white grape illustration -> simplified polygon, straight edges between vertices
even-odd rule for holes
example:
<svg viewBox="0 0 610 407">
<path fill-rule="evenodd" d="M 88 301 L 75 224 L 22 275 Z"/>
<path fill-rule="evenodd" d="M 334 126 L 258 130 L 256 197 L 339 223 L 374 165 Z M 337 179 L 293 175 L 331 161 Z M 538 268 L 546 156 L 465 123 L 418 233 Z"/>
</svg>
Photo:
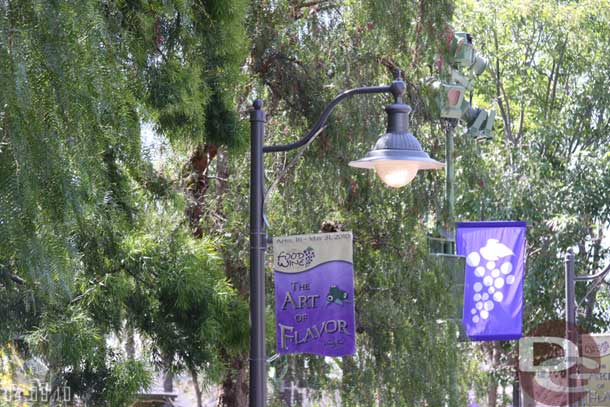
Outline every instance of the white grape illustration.
<svg viewBox="0 0 610 407">
<path fill-rule="evenodd" d="M 475 293 L 473 297 L 474 303 L 474 307 L 470 310 L 472 322 L 477 323 L 483 320 L 487 320 L 495 307 L 495 303 L 501 303 L 504 298 L 504 294 L 501 290 L 507 285 L 512 285 L 515 281 L 512 264 L 509 259 L 503 259 L 514 254 L 511 249 L 496 239 L 488 239 L 486 245 L 478 250 L 470 253 L 466 256 L 466 262 L 469 266 L 474 268 L 474 275 L 481 280 L 474 283 L 473 288 Z"/>
</svg>

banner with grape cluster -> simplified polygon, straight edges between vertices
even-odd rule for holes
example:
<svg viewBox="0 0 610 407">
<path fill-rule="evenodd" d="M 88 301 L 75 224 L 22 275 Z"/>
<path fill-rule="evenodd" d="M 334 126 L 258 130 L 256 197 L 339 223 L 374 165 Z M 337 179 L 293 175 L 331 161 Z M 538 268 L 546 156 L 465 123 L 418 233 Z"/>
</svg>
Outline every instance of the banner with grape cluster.
<svg viewBox="0 0 610 407">
<path fill-rule="evenodd" d="M 522 328 L 523 288 L 526 230 L 526 223 L 519 221 L 491 221 L 487 222 L 462 222 L 457 224 L 456 233 L 456 254 L 466 257 L 464 293 L 463 324 L 470 339 L 483 341 L 517 339 L 521 337 Z"/>
<path fill-rule="evenodd" d="M 328 356 L 342 356 L 355 354 L 354 281 L 352 251 L 352 232 L 318 234 L 281 237 L 273 238 L 273 264 L 275 279 L 276 325 L 278 354 L 296 353 L 307 353 Z"/>
</svg>

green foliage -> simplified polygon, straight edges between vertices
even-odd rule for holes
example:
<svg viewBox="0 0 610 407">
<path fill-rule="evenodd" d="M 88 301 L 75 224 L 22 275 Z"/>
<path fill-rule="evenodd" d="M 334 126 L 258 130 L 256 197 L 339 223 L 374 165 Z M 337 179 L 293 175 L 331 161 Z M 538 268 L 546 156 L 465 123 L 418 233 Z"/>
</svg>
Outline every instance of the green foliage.
<svg viewBox="0 0 610 407">
<path fill-rule="evenodd" d="M 607 73 L 608 31 L 599 28 L 599 20 L 610 21 L 607 2 L 589 2 L 559 6 L 537 2 L 518 7 L 502 3 L 489 2 L 465 6 L 461 18 L 471 27 L 478 47 L 491 57 L 491 75 L 485 75 L 481 92 L 488 100 L 496 97 L 503 121 L 498 126 L 496 142 L 473 149 L 466 145 L 458 147 L 462 153 L 457 171 L 461 191 L 458 197 L 459 210 L 464 218 L 519 218 L 528 221 L 529 263 L 526 284 L 528 309 L 526 320 L 530 323 L 555 316 L 563 282 L 553 277 L 561 274 L 562 262 L 558 255 L 569 246 L 580 246 L 580 273 L 591 273 L 600 267 L 608 253 L 601 246 L 600 234 L 610 223 L 607 201 L 609 183 L 607 119 L 608 93 L 596 90 L 610 85 Z M 499 19 L 504 22 L 500 27 L 496 23 Z M 540 289 L 545 290 L 545 295 L 540 296 Z"/>
<path fill-rule="evenodd" d="M 247 313 L 245 301 L 239 297 L 224 276 L 221 260 L 214 249 L 214 241 L 207 239 L 195 239 L 189 236 L 183 226 L 166 220 L 179 218 L 179 214 L 168 215 L 161 212 L 151 211 L 143 221 L 142 228 L 137 234 L 127 237 L 123 243 L 125 254 L 124 268 L 135 278 L 123 298 L 128 310 L 128 317 L 134 326 L 154 340 L 158 353 L 176 355 L 176 367 L 189 368 L 199 367 L 217 378 L 222 371 L 219 358 L 221 348 L 228 352 L 241 352 L 247 345 Z"/>
<path fill-rule="evenodd" d="M 454 305 L 441 270 L 428 261 L 426 234 L 431 212 L 442 206 L 442 174 L 422 173 L 409 189 L 391 190 L 380 185 L 374 174 L 356 171 L 346 165 L 348 161 L 364 154 L 384 130 L 385 114 L 381 108 L 389 99 L 376 96 L 356 98 L 341 105 L 333 114 L 328 127 L 311 145 L 292 170 L 278 182 L 277 189 L 269 191 L 266 203 L 269 234 L 273 236 L 316 232 L 326 220 L 354 232 L 354 255 L 356 274 L 357 356 L 328 363 L 324 359 L 304 355 L 273 362 L 277 381 L 287 368 L 291 378 L 319 394 L 329 390 L 339 390 L 343 404 L 349 406 L 374 405 L 377 394 L 382 405 L 397 406 L 419 404 L 442 405 L 449 399 L 456 406 L 462 396 L 451 384 L 458 381 L 452 374 L 465 362 L 458 352 L 456 326 L 443 320 Z M 441 33 L 422 28 L 420 39 L 413 38 L 418 30 L 410 24 L 416 17 L 428 22 L 449 18 L 452 9 L 441 5 L 420 10 L 417 3 L 402 4 L 393 21 L 380 15 L 383 5 L 367 2 L 340 5 L 330 2 L 302 9 L 292 2 L 277 2 L 272 9 L 263 3 L 254 8 L 250 29 L 255 36 L 254 58 L 251 67 L 259 80 L 252 94 L 265 96 L 267 113 L 267 144 L 280 144 L 295 140 L 308 129 L 328 101 L 346 88 L 389 82 L 400 67 L 409 85 L 409 96 L 414 107 L 413 126 L 425 149 L 442 159 L 438 127 L 427 123 L 426 101 L 419 79 L 426 66 L 411 67 L 413 54 L 422 60 L 432 60 L 436 48 L 432 46 Z M 234 240 L 243 226 L 248 203 L 239 198 L 247 191 L 248 180 L 243 161 L 235 161 L 233 172 L 237 176 L 222 204 L 229 220 L 225 225 Z M 293 153 L 266 155 L 267 185 L 271 185 L 291 160 Z M 400 44 L 393 43 L 398 25 L 413 28 L 404 32 Z M 275 347 L 273 328 L 268 337 L 269 354 Z M 236 260 L 245 255 L 243 250 L 231 256 Z M 427 47 L 416 47 L 417 40 Z"/>
<path fill-rule="evenodd" d="M 521 219 L 528 221 L 528 265 L 525 319 L 526 330 L 541 320 L 555 317 L 562 307 L 563 289 L 561 252 L 571 245 L 580 247 L 580 273 L 592 273 L 608 260 L 608 248 L 601 243 L 608 228 L 608 81 L 608 4 L 604 1 L 560 4 L 539 2 L 465 2 L 458 5 L 452 21 L 453 4 L 406 3 L 388 1 L 336 3 L 322 2 L 307 7 L 291 2 L 263 3 L 254 9 L 250 30 L 255 36 L 252 69 L 259 79 L 252 94 L 265 96 L 268 115 L 268 144 L 293 141 L 311 125 L 326 102 L 343 89 L 388 81 L 399 66 L 408 82 L 408 100 L 414 108 L 413 126 L 426 151 L 442 160 L 443 135 L 429 95 L 420 80 L 428 76 L 435 55 L 443 49 L 443 33 L 446 23 L 473 34 L 476 48 L 490 58 L 490 69 L 476 81 L 475 103 L 483 108 L 497 108 L 496 139 L 483 145 L 466 138 L 456 140 L 457 219 L 462 220 Z M 375 392 L 380 392 L 382 405 L 442 404 L 447 397 L 452 405 L 457 399 L 447 391 L 451 383 L 431 372 L 454 368 L 472 372 L 472 382 L 460 381 L 461 398 L 470 386 L 512 382 L 511 347 L 503 343 L 495 375 L 480 374 L 463 357 L 488 357 L 469 344 L 456 344 L 449 327 L 433 327 L 428 324 L 440 315 L 432 310 L 451 307 L 441 285 L 425 284 L 427 278 L 442 282 L 442 270 L 434 270 L 425 262 L 424 237 L 429 225 L 444 222 L 442 178 L 437 174 L 421 174 L 407 190 L 390 191 L 379 185 L 372 174 L 355 172 L 346 166 L 346 162 L 363 154 L 382 130 L 381 99 L 370 97 L 343 104 L 333 115 L 328 128 L 308 149 L 301 160 L 280 182 L 267 198 L 267 217 L 272 235 L 315 232 L 323 221 L 331 220 L 354 232 L 359 336 L 359 357 L 345 360 L 340 387 L 347 405 L 371 405 Z M 325 363 L 306 357 L 310 367 L 300 378 L 316 388 L 336 385 Z M 589 327 L 603 330 L 608 321 L 590 300 L 584 304 L 582 321 Z M 268 184 L 287 166 L 292 154 L 267 156 Z M 424 342 L 428 331 L 450 339 Z M 230 203 L 232 210 L 247 211 L 243 203 Z M 244 227 L 243 217 L 234 217 L 235 226 Z M 607 301 L 602 292 L 598 296 L 603 310 Z M 402 359 L 409 361 L 410 370 L 403 370 Z M 235 188 L 237 194 L 246 192 L 246 185 Z M 417 299 L 421 309 L 408 302 Z"/>
<path fill-rule="evenodd" d="M 126 405 L 140 389 L 145 388 L 150 384 L 150 376 L 142 362 L 124 361 L 118 354 L 108 347 L 105 337 L 96 326 L 95 321 L 79 310 L 72 309 L 60 316 L 45 316 L 41 323 L 42 327 L 28 336 L 29 350 L 35 355 L 44 355 L 49 368 L 46 378 L 51 387 L 53 394 L 55 389 L 67 386 L 71 393 L 100 406 L 111 406 Z"/>
<path fill-rule="evenodd" d="M 443 160 L 444 133 L 424 79 L 429 76 L 436 54 L 442 51 L 446 24 L 473 34 L 476 48 L 490 58 L 490 69 L 477 80 L 474 102 L 484 108 L 497 107 L 496 139 L 483 145 L 466 138 L 456 140 L 456 219 L 522 219 L 528 222 L 528 270 L 525 286 L 525 327 L 556 316 L 563 306 L 562 250 L 577 246 L 579 273 L 592 273 L 609 259 L 603 238 L 609 227 L 610 154 L 608 150 L 610 19 L 607 0 L 574 3 L 471 1 L 456 4 L 446 1 L 198 1 L 65 1 L 13 0 L 0 3 L 0 208 L 0 334 L 2 342 L 27 339 L 23 351 L 46 362 L 53 385 L 69 384 L 77 395 L 94 405 L 125 406 L 149 381 L 150 373 L 141 361 L 133 361 L 107 339 L 134 328 L 146 338 L 153 361 L 204 374 L 209 381 L 219 382 L 239 370 L 247 347 L 248 157 L 243 152 L 247 122 L 242 119 L 253 97 L 263 97 L 268 115 L 267 144 L 292 142 L 313 124 L 326 103 L 345 88 L 390 82 L 399 67 L 408 85 L 407 98 L 414 110 L 411 126 L 427 152 Z M 333 114 L 327 128 L 266 197 L 270 235 L 310 233 L 327 224 L 354 231 L 358 355 L 333 362 L 305 355 L 274 361 L 276 385 L 291 375 L 319 395 L 336 389 L 347 406 L 373 405 L 378 400 L 384 406 L 465 404 L 466 391 L 512 380 L 509 362 L 512 348 L 505 343 L 494 374 L 480 373 L 475 360 L 489 358 L 487 350 L 457 341 L 456 324 L 445 317 L 456 308 L 444 270 L 428 259 L 427 236 L 446 220 L 442 172 L 422 172 L 408 189 L 388 190 L 370 173 L 353 170 L 345 163 L 364 154 L 383 130 L 385 97 L 371 96 L 344 102 Z M 149 121 L 171 143 L 178 166 L 162 153 L 160 173 L 143 157 L 140 132 L 142 121 Z M 204 144 L 220 146 L 217 162 L 183 186 L 185 153 Z M 583 305 L 581 320 L 589 329 L 605 330 L 609 297 L 602 289 Z M 294 156 L 290 153 L 265 156 L 267 185 L 271 185 Z M 203 238 L 192 238 L 183 200 L 198 199 Z M 272 303 L 268 303 L 268 349 L 274 350 Z M 194 190 L 204 179 L 206 188 L 200 195 L 183 197 L 183 188 Z"/>
<path fill-rule="evenodd" d="M 195 145 L 205 142 L 235 146 L 242 142 L 243 134 L 236 114 L 233 92 L 236 84 L 241 81 L 240 69 L 247 50 L 242 22 L 245 16 L 246 0 L 221 1 L 164 1 L 152 0 L 139 2 L 115 1 L 107 5 L 105 13 L 108 22 L 118 37 L 121 55 L 127 66 L 135 70 L 140 80 L 138 84 L 159 131 L 170 137 L 175 145 Z"/>
<path fill-rule="evenodd" d="M 148 373 L 142 363 L 131 360 L 120 362 L 114 364 L 109 378 L 107 379 L 102 393 L 93 401 L 95 405 L 104 406 L 117 406 L 128 405 L 134 401 L 134 395 L 142 389 L 147 388 L 150 384 Z"/>
<path fill-rule="evenodd" d="M 610 50 L 608 1 L 590 1 L 577 3 L 533 2 L 507 2 L 490 1 L 466 2 L 457 7 L 455 25 L 473 34 L 475 46 L 491 59 L 487 73 L 477 80 L 477 104 L 493 100 L 498 113 L 494 141 L 479 145 L 467 140 L 457 140 L 457 212 L 459 220 L 520 219 L 528 222 L 528 257 L 525 284 L 524 328 L 526 332 L 544 320 L 562 318 L 564 307 L 563 254 L 568 247 L 578 247 L 577 273 L 592 274 L 608 262 L 609 248 L 603 241 L 610 224 L 607 201 L 610 173 L 608 163 L 608 89 L 609 84 L 607 55 Z M 603 312 L 608 303 L 606 290 L 596 290 L 579 307 L 579 323 L 593 332 L 605 332 L 610 321 Z M 494 366 L 497 381 L 512 381 L 512 365 L 507 361 Z M 580 283 L 577 287 L 577 297 L 582 300 L 589 288 Z M 504 345 L 504 352 L 514 352 L 514 346 Z"/>
<path fill-rule="evenodd" d="M 49 368 L 48 377 L 54 386 L 70 385 L 74 394 L 95 405 L 124 406 L 150 382 L 149 366 L 128 359 L 122 350 L 109 347 L 109 336 L 122 334 L 126 322 L 138 326 L 151 342 L 152 353 L 169 351 L 177 355 L 176 365 L 221 372 L 224 368 L 215 349 L 220 340 L 228 353 L 244 351 L 246 308 L 224 276 L 212 240 L 193 241 L 181 220 L 183 208 L 178 188 L 143 159 L 140 132 L 142 121 L 151 120 L 180 147 L 209 142 L 239 147 L 243 136 L 230 90 L 239 81 L 246 47 L 243 24 L 245 2 L 205 1 L 77 1 L 59 2 L 12 0 L 0 4 L 0 147 L 0 308 L 4 316 L 0 321 L 2 341 L 28 339 L 23 352 L 39 358 Z M 230 340 L 224 344 L 223 330 L 227 330 Z M 162 218 L 150 220 L 148 212 Z"/>
</svg>

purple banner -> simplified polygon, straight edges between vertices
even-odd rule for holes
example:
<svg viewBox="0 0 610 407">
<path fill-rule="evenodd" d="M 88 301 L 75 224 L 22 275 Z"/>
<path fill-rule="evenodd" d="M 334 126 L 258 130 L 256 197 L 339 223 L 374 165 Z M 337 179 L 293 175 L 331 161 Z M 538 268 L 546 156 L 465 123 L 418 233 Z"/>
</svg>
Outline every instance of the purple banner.
<svg viewBox="0 0 610 407">
<path fill-rule="evenodd" d="M 488 222 L 462 222 L 457 224 L 456 233 L 456 254 L 466 257 L 464 292 L 463 324 L 470 339 L 480 341 L 519 339 L 522 333 L 523 288 L 526 230 L 526 223 L 518 221 L 492 221 Z"/>
<path fill-rule="evenodd" d="M 297 353 L 307 353 L 328 356 L 343 356 L 355 353 L 354 282 L 352 258 L 352 232 L 341 232 L 273 238 L 273 257 L 275 281 L 277 350 L 279 354 Z"/>
</svg>

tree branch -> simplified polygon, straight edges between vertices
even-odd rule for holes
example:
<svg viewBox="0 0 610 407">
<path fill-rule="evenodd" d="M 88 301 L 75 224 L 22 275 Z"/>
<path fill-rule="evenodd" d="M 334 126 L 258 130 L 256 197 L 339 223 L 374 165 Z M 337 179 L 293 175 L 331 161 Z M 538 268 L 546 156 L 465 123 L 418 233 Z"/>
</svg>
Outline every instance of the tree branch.
<svg viewBox="0 0 610 407">
<path fill-rule="evenodd" d="M 557 84 L 559 76 L 560 69 L 563 59 L 568 40 L 568 35 L 566 35 L 565 39 L 561 47 L 560 53 L 556 68 L 555 75 L 553 82 L 551 97 L 549 111 L 553 110 L 556 97 L 556 92 Z"/>
<path fill-rule="evenodd" d="M 496 30 L 494 28 L 493 32 L 495 49 L 496 53 L 496 68 L 494 74 L 496 85 L 496 95 L 499 108 L 503 119 L 504 125 L 504 130 L 505 136 L 507 140 L 514 144 L 511 127 L 512 125 L 510 116 L 510 112 L 509 103 L 506 97 L 504 89 L 502 85 L 500 76 L 499 47 Z M 504 103 L 507 103 L 505 108 Z"/>
<path fill-rule="evenodd" d="M 16 284 L 21 285 L 25 285 L 26 281 L 22 278 L 14 274 L 10 273 L 6 267 L 0 265 L 0 275 L 4 276 L 12 281 Z"/>
</svg>

